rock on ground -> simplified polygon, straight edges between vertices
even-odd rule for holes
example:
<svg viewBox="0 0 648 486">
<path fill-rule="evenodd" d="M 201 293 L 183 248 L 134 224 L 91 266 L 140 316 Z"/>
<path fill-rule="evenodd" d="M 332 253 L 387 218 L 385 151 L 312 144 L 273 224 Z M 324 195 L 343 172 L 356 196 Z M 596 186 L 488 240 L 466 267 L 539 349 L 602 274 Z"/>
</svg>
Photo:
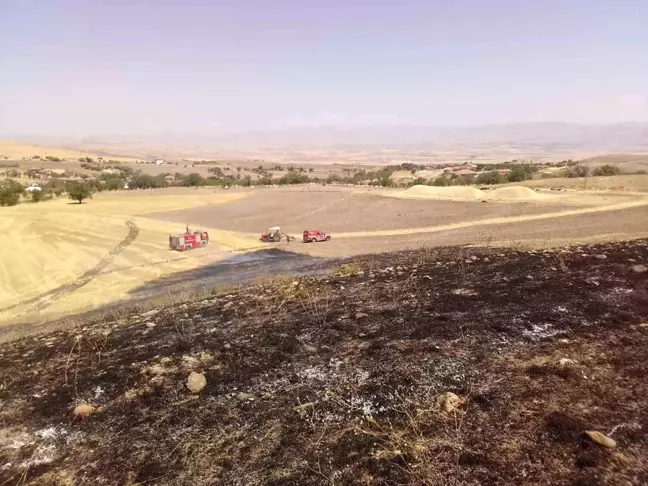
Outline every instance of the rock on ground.
<svg viewBox="0 0 648 486">
<path fill-rule="evenodd" d="M 187 382 L 187 388 L 193 393 L 199 393 L 206 385 L 206 379 L 204 375 L 196 372 L 191 372 L 188 377 Z"/>
<path fill-rule="evenodd" d="M 597 431 L 585 431 L 586 434 L 591 440 L 600 445 L 607 448 L 616 448 L 616 441 Z"/>
</svg>

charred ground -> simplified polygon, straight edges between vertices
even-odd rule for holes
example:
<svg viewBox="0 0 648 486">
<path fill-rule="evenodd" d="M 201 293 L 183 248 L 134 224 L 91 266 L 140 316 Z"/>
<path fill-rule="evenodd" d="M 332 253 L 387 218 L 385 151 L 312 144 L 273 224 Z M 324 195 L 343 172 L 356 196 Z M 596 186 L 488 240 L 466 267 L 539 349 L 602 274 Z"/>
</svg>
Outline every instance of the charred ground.
<svg viewBox="0 0 648 486">
<path fill-rule="evenodd" d="M 641 272 L 648 261 L 647 241 L 580 247 L 550 252 L 524 252 L 451 248 L 364 257 L 328 277 L 276 280 L 223 295 L 15 341 L 0 346 L 0 484 L 329 485 L 477 485 L 481 484 L 636 485 L 648 483 L 648 272 Z M 187 377 L 192 370 L 206 376 L 206 386 L 196 395 L 187 390 Z M 616 441 L 616 448 L 602 448 L 583 433 L 596 429 Z M 97 408 L 88 418 L 76 418 L 72 409 L 84 402 Z"/>
</svg>

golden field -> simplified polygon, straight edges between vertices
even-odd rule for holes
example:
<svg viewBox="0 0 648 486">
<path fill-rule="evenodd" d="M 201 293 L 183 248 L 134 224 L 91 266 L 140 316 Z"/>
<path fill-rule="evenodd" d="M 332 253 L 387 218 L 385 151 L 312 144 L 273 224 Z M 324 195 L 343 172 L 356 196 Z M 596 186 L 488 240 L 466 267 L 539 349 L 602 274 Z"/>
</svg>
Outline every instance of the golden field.
<svg viewBox="0 0 648 486">
<path fill-rule="evenodd" d="M 146 213 L 204 205 L 216 205 L 244 197 L 243 193 L 214 193 L 203 191 L 199 194 L 156 194 L 150 191 L 138 191 L 96 195 L 82 205 L 63 199 L 37 204 L 25 203 L 14 207 L 1 209 L 0 228 L 3 250 L 0 260 L 0 323 L 37 313 L 39 318 L 92 308 L 128 297 L 129 290 L 162 275 L 188 269 L 221 259 L 230 251 L 254 245 L 258 242 L 203 226 L 210 232 L 213 244 L 194 253 L 179 253 L 168 250 L 168 234 L 184 231 L 184 225 L 166 223 L 145 217 Z M 134 232 L 133 241 L 119 247 Z"/>
</svg>

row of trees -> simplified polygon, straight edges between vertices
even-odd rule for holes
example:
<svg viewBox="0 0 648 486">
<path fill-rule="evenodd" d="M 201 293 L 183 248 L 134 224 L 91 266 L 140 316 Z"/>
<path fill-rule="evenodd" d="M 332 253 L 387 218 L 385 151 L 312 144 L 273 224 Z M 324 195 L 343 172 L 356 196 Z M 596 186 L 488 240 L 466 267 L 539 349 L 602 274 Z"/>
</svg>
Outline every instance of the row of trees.
<svg viewBox="0 0 648 486">
<path fill-rule="evenodd" d="M 9 178 L 0 185 L 0 206 L 15 206 L 22 200 L 20 199 L 28 193 L 22 184 Z M 70 199 L 75 200 L 80 203 L 84 200 L 92 196 L 94 189 L 92 185 L 84 182 L 70 182 L 65 185 L 65 191 Z M 36 190 L 29 192 L 29 196 L 32 202 L 37 203 L 45 200 L 52 199 L 54 195 L 61 196 L 63 191 L 55 190 L 51 187 L 46 187 L 41 190 Z"/>
<path fill-rule="evenodd" d="M 565 177 L 574 178 L 591 176 L 611 176 L 620 175 L 622 172 L 619 167 L 607 164 L 596 168 L 593 170 L 586 166 L 580 165 L 574 165 L 567 167 L 565 173 Z"/>
</svg>

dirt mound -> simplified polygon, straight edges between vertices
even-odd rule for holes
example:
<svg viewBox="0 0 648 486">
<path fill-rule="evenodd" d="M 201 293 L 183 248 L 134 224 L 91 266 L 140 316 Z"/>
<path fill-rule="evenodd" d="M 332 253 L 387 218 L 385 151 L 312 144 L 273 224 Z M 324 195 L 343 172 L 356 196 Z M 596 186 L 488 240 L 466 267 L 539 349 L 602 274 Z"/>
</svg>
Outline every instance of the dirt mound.
<svg viewBox="0 0 648 486">
<path fill-rule="evenodd" d="M 493 190 L 488 193 L 488 199 L 493 200 L 512 200 L 523 201 L 537 199 L 543 197 L 532 189 L 521 186 L 511 186 L 509 187 L 504 187 Z"/>
<path fill-rule="evenodd" d="M 461 186 L 439 187 L 420 185 L 416 185 L 401 193 L 401 197 L 431 198 L 442 199 L 465 200 L 475 200 L 484 199 L 485 193 L 480 190 L 470 186 Z"/>
</svg>

